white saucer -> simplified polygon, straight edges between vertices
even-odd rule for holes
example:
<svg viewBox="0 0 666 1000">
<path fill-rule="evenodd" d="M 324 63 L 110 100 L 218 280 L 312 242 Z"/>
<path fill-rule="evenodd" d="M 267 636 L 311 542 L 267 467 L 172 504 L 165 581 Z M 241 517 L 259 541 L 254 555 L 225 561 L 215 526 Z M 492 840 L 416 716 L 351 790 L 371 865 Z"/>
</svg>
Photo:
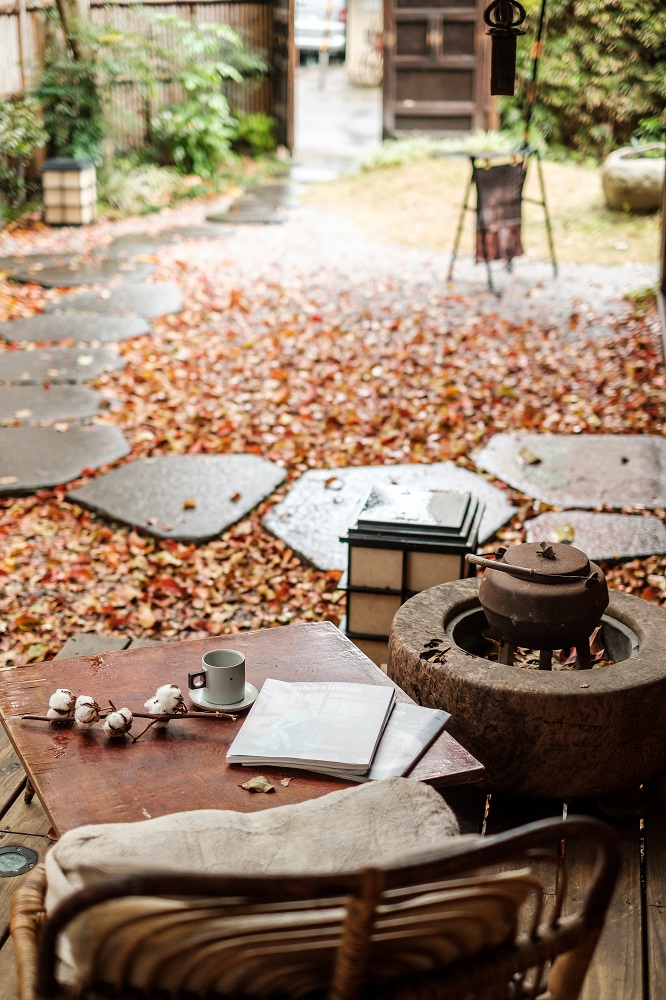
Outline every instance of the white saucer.
<svg viewBox="0 0 666 1000">
<path fill-rule="evenodd" d="M 226 705 L 209 702 L 203 695 L 203 689 L 199 688 L 190 690 L 189 693 L 191 699 L 196 706 L 214 711 L 238 712 L 252 706 L 258 695 L 258 689 L 250 683 L 246 682 L 244 696 L 242 700 L 236 703 Z"/>
</svg>

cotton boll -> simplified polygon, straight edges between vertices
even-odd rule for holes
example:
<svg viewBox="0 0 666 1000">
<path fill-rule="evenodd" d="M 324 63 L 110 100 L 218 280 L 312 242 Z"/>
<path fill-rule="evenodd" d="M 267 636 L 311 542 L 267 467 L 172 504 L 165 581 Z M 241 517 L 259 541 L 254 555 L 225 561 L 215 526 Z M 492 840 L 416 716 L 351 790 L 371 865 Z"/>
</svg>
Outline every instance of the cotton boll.
<svg viewBox="0 0 666 1000">
<path fill-rule="evenodd" d="M 51 696 L 49 700 L 49 708 L 69 715 L 73 712 L 75 701 L 75 697 L 71 691 L 67 689 L 57 689 Z"/>
<path fill-rule="evenodd" d="M 47 718 L 53 722 L 70 722 L 71 717 L 68 711 L 64 711 L 52 708 L 49 708 L 47 712 Z"/>
<path fill-rule="evenodd" d="M 163 712 L 172 713 L 177 713 L 187 711 L 184 701 L 181 689 L 177 686 L 172 684 L 170 685 L 164 685 L 158 688 L 155 694 L 155 698 L 161 703 Z"/>
<path fill-rule="evenodd" d="M 149 699 L 144 705 L 147 711 L 152 715 L 158 716 L 164 713 L 166 710 L 159 697 L 156 695 Z M 164 728 L 168 725 L 169 719 L 165 720 L 162 720 L 154 724 L 154 728 Z"/>
<path fill-rule="evenodd" d="M 82 696 L 77 699 L 74 716 L 77 727 L 85 729 L 95 724 L 100 718 L 99 711 L 99 707 L 92 697 L 88 696 Z"/>
<path fill-rule="evenodd" d="M 111 712 L 105 719 L 103 728 L 105 733 L 110 737 L 118 737 L 127 733 L 132 726 L 133 718 L 131 711 L 126 707 L 116 711 Z"/>
</svg>

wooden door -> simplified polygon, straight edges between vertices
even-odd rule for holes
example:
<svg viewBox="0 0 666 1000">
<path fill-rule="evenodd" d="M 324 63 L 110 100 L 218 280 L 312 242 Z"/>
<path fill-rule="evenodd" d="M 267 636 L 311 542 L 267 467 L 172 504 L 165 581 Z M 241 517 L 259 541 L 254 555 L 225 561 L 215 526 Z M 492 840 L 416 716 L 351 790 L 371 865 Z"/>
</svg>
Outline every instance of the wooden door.
<svg viewBox="0 0 666 1000">
<path fill-rule="evenodd" d="M 276 120 L 276 137 L 278 144 L 285 146 L 289 151 L 293 151 L 294 139 L 294 86 L 295 64 L 294 31 L 294 14 L 295 4 L 294 0 L 273 0 L 273 48 L 272 55 L 273 91 L 273 114 Z"/>
<path fill-rule="evenodd" d="M 412 131 L 443 137 L 468 132 L 476 128 L 487 128 L 492 106 L 487 78 L 485 25 L 482 20 L 483 3 L 478 0 L 384 0 L 385 43 L 384 48 L 384 102 L 383 129 L 385 137 L 394 137 Z"/>
</svg>

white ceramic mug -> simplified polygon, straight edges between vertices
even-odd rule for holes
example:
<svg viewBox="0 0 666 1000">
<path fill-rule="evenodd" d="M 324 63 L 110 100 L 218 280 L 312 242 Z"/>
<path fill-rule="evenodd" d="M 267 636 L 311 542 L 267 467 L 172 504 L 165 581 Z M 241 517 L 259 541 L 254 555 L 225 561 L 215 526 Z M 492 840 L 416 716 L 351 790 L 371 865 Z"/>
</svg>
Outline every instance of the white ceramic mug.
<svg viewBox="0 0 666 1000">
<path fill-rule="evenodd" d="M 242 701 L 245 694 L 245 657 L 241 652 L 230 649 L 216 649 L 208 652 L 202 657 L 202 670 L 188 674 L 188 687 L 192 690 L 200 690 L 206 701 L 218 705 L 231 705 Z"/>
</svg>

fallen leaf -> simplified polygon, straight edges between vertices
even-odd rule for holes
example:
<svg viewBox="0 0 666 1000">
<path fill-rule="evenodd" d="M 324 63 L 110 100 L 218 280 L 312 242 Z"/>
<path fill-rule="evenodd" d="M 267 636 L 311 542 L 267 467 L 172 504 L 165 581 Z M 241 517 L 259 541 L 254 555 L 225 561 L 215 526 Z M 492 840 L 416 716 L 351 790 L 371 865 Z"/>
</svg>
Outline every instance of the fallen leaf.
<svg viewBox="0 0 666 1000">
<path fill-rule="evenodd" d="M 230 498 L 230 502 L 235 503 L 239 501 L 243 495 L 239 492 L 235 492 Z"/>
<path fill-rule="evenodd" d="M 184 510 L 193 509 L 197 508 L 197 503 L 195 499 L 184 499 L 182 506 Z"/>
<path fill-rule="evenodd" d="M 21 631 L 31 631 L 40 625 L 41 620 L 33 615 L 26 613 L 14 619 L 14 625 Z"/>
<path fill-rule="evenodd" d="M 563 524 L 554 529 L 551 535 L 551 540 L 558 543 L 570 543 L 574 541 L 575 535 L 575 530 L 570 524 Z"/>
<path fill-rule="evenodd" d="M 33 414 L 33 410 L 26 408 L 15 410 L 14 415 L 17 419 L 23 419 L 31 417 Z"/>
<path fill-rule="evenodd" d="M 14 476 L 4 476 L 0 478 L 0 485 L 10 485 L 18 482 L 18 477 Z"/>
<path fill-rule="evenodd" d="M 90 355 L 78 355 L 76 362 L 77 366 L 84 367 L 90 366 L 94 360 L 94 356 Z"/>
<path fill-rule="evenodd" d="M 257 793 L 265 793 L 274 792 L 275 788 L 265 776 L 259 775 L 252 778 L 247 782 L 240 785 L 240 787 L 246 790 Z"/>
<path fill-rule="evenodd" d="M 138 615 L 138 620 L 142 627 L 146 629 L 151 629 L 154 625 L 156 621 L 155 615 L 150 606 L 144 604 L 140 609 Z"/>
<path fill-rule="evenodd" d="M 280 784 L 281 784 L 286 787 L 288 787 L 288 786 L 292 780 L 291 776 L 286 778 L 280 779 Z"/>
<path fill-rule="evenodd" d="M 534 465 L 541 464 L 542 460 L 527 447 L 523 447 L 519 452 L 519 456 L 524 465 Z"/>
</svg>

